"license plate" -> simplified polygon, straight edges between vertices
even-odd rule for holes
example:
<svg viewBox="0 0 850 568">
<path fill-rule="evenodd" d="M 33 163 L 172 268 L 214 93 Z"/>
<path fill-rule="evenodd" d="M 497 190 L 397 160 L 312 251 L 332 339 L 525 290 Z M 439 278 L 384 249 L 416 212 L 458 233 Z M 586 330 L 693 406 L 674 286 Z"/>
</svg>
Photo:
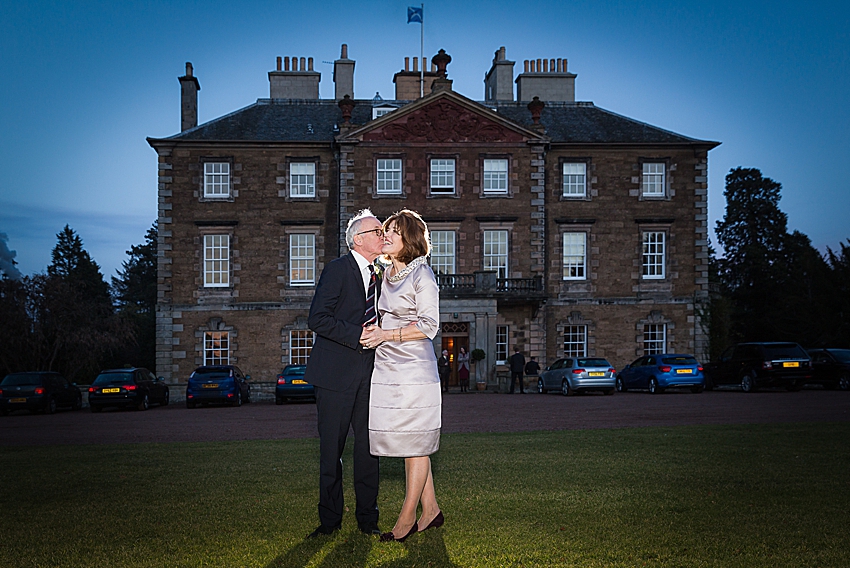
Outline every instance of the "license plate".
<svg viewBox="0 0 850 568">
<path fill-rule="evenodd" d="M 119 388 L 105 388 L 100 392 L 105 393 L 119 393 L 121 389 Z"/>
<path fill-rule="evenodd" d="M 204 383 L 203 388 L 218 388 L 218 384 L 205 384 Z"/>
<path fill-rule="evenodd" d="M 11 403 L 26 403 L 27 399 L 25 398 L 12 398 L 8 400 Z"/>
<path fill-rule="evenodd" d="M 784 362 L 783 365 L 784 368 L 797 368 L 801 365 L 800 364 L 799 362 Z"/>
<path fill-rule="evenodd" d="M 296 384 L 301 385 L 308 384 L 307 381 L 299 379 L 296 379 L 291 381 L 291 384 Z"/>
<path fill-rule="evenodd" d="M 678 374 L 692 374 L 692 369 L 677 369 L 676 372 Z"/>
<path fill-rule="evenodd" d="M 595 377 L 603 376 L 606 374 L 603 372 L 588 372 L 588 376 Z"/>
</svg>

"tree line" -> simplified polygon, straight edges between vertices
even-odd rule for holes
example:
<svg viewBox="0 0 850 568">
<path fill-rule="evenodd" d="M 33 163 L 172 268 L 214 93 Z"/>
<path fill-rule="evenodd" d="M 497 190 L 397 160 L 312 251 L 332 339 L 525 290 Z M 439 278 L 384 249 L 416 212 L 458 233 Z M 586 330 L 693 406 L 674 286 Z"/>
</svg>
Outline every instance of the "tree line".
<svg viewBox="0 0 850 568">
<path fill-rule="evenodd" d="M 850 239 L 822 255 L 800 231 L 787 232 L 787 216 L 780 208 L 781 184 L 764 176 L 758 169 L 739 167 L 728 172 L 725 188 L 726 212 L 714 229 L 723 254 L 709 253 L 710 299 L 699 307 L 709 338 L 709 357 L 715 360 L 726 347 L 741 341 L 795 341 L 806 347 L 850 347 Z M 118 273 L 108 285 L 97 264 L 84 249 L 80 237 L 67 225 L 58 235 L 46 273 L 20 277 L 12 261 L 0 265 L 0 376 L 21 370 L 50 370 L 60 372 L 72 380 L 83 383 L 93 378 L 101 369 L 131 365 L 155 370 L 157 275 L 157 223 L 148 230 L 143 244 L 132 246 Z"/>
</svg>

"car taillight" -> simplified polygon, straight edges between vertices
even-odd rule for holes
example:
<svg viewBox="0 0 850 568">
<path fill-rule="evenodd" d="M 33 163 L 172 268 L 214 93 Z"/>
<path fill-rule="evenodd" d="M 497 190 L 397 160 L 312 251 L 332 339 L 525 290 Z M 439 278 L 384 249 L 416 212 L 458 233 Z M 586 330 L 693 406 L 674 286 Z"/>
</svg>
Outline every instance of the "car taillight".
<svg viewBox="0 0 850 568">
<path fill-rule="evenodd" d="M 658 366 L 659 370 L 664 373 L 668 373 L 671 371 L 672 367 L 670 366 Z"/>
<path fill-rule="evenodd" d="M 280 385 L 286 384 L 286 380 L 283 376 L 279 375 L 277 379 L 277 384 L 282 384 Z"/>
<path fill-rule="evenodd" d="M 34 391 L 35 393 L 39 395 L 44 394 L 45 391 L 44 387 L 36 387 Z"/>
<path fill-rule="evenodd" d="M 573 369 L 572 372 L 574 374 L 580 374 L 585 372 L 585 369 L 579 368 L 575 369 Z"/>
<path fill-rule="evenodd" d="M 762 368 L 766 370 L 769 370 L 773 368 L 773 364 L 772 361 L 763 361 Z"/>
<path fill-rule="evenodd" d="M 125 385 L 121 388 L 123 388 L 129 391 L 133 391 L 136 390 L 137 386 L 134 384 L 132 385 Z"/>
<path fill-rule="evenodd" d="M 701 365 L 697 367 L 697 369 L 699 372 L 703 372 L 704 370 L 704 369 Z"/>
<path fill-rule="evenodd" d="M 231 398 L 235 396 L 233 393 L 228 393 L 227 396 L 229 398 Z"/>
<path fill-rule="evenodd" d="M 89 393 L 92 393 L 96 391 L 96 388 L 94 387 L 89 387 L 88 390 Z"/>
<path fill-rule="evenodd" d="M 615 368 L 609 368 L 608 371 L 610 373 L 615 374 L 616 372 Z"/>
</svg>

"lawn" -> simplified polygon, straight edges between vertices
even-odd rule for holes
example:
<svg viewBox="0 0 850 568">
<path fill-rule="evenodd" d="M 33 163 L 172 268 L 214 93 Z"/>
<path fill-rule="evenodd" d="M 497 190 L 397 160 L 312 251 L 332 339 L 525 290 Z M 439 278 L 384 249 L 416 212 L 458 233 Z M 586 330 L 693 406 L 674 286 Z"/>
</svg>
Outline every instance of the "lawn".
<svg viewBox="0 0 850 568">
<path fill-rule="evenodd" d="M 340 534 L 307 541 L 303 537 L 316 526 L 318 440 L 0 448 L 0 566 L 7 567 L 408 567 L 515 567 L 554 566 L 619 567 L 648 566 L 783 567 L 850 566 L 847 512 L 850 506 L 850 423 L 810 424 L 715 426 L 518 433 L 445 435 L 433 462 L 438 498 L 446 517 L 445 527 L 414 536 L 403 544 L 380 542 L 357 531 L 353 515 L 347 515 Z M 381 462 L 381 527 L 391 529 L 403 495 L 403 461 L 387 458 Z M 353 507 L 350 460 L 346 460 L 346 500 Z"/>
</svg>

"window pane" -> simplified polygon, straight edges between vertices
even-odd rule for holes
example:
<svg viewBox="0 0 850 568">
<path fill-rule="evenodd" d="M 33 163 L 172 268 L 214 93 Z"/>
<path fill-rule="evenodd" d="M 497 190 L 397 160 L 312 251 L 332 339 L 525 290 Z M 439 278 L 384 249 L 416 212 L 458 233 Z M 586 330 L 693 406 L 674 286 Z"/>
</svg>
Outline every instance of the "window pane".
<svg viewBox="0 0 850 568">
<path fill-rule="evenodd" d="M 586 195 L 586 163 L 563 163 L 563 195 L 573 197 L 582 197 Z"/>
<path fill-rule="evenodd" d="M 583 325 L 570 325 L 565 327 L 564 332 L 564 357 L 586 357 L 587 327 Z"/>
<path fill-rule="evenodd" d="M 665 196 L 665 163 L 644 163 L 642 174 L 642 194 L 648 196 Z"/>
<path fill-rule="evenodd" d="M 430 231 L 432 247 L 431 262 L 432 271 L 436 274 L 455 274 L 455 231 Z"/>
<path fill-rule="evenodd" d="M 563 280 L 581 280 L 586 278 L 586 233 L 564 233 L 563 238 Z"/>
<path fill-rule="evenodd" d="M 431 159 L 431 193 L 454 193 L 455 185 L 455 163 L 454 159 Z"/>
<path fill-rule="evenodd" d="M 290 197 L 315 197 L 315 163 L 290 163 Z"/>
<path fill-rule="evenodd" d="M 313 346 L 314 338 L 314 333 L 309 330 L 294 330 L 290 332 L 290 364 L 307 364 Z"/>
<path fill-rule="evenodd" d="M 204 365 L 225 365 L 229 364 L 229 332 L 205 332 L 204 345 Z"/>
<path fill-rule="evenodd" d="M 664 353 L 666 350 L 666 324 L 645 324 L 643 335 L 644 351 L 647 355 L 651 354 Z"/>
<path fill-rule="evenodd" d="M 312 285 L 315 281 L 315 235 L 311 234 L 292 234 L 290 237 L 290 284 L 295 285 Z"/>
<path fill-rule="evenodd" d="M 229 286 L 229 235 L 204 235 L 204 287 L 224 287 Z"/>
<path fill-rule="evenodd" d="M 494 230 L 490 231 L 484 231 L 483 240 L 483 269 L 499 272 L 497 278 L 507 278 L 508 270 L 508 231 L 502 230 Z"/>
<path fill-rule="evenodd" d="M 230 197 L 230 164 L 225 162 L 221 163 L 208 162 L 204 164 L 204 196 L 216 198 L 226 197 Z"/>
<path fill-rule="evenodd" d="M 402 192 L 402 161 L 399 159 L 379 159 L 377 162 L 377 193 L 382 194 L 397 194 Z"/>
<path fill-rule="evenodd" d="M 483 189 L 485 193 L 507 193 L 508 182 L 507 184 L 508 161 L 505 159 L 485 159 L 483 171 Z"/>
<path fill-rule="evenodd" d="M 664 272 L 665 258 L 665 233 L 661 232 L 643 232 L 642 255 L 642 270 L 643 278 L 648 279 L 663 279 L 665 276 Z"/>
<path fill-rule="evenodd" d="M 508 326 L 498 325 L 496 328 L 496 363 L 504 363 L 508 357 Z"/>
</svg>

